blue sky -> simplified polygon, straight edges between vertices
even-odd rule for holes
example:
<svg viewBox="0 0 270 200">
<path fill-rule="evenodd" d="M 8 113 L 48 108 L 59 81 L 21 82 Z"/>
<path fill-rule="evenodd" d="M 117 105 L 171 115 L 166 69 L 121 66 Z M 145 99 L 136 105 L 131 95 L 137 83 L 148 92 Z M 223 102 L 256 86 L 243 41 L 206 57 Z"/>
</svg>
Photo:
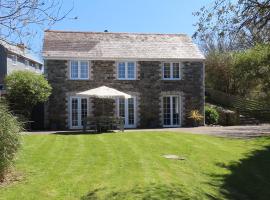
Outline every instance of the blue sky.
<svg viewBox="0 0 270 200">
<path fill-rule="evenodd" d="M 195 29 L 193 25 L 196 21 L 196 19 L 192 14 L 192 12 L 196 11 L 204 5 L 209 5 L 213 0 L 74 0 L 74 8 L 68 18 L 71 18 L 77 16 L 77 20 L 66 19 L 54 25 L 51 29 L 58 30 L 96 31 L 103 31 L 106 29 L 111 32 L 135 32 L 158 33 L 185 33 L 191 36 Z M 41 47 L 43 34 L 36 37 L 34 46 Z M 72 8 L 72 0 L 64 0 L 65 5 L 64 9 Z"/>
</svg>

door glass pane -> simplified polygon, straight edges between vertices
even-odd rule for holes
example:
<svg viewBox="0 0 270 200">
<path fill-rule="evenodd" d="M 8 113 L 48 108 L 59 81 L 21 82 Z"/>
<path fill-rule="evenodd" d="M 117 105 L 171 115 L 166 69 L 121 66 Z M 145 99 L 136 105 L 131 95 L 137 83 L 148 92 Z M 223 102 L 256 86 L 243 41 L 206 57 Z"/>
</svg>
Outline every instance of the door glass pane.
<svg viewBox="0 0 270 200">
<path fill-rule="evenodd" d="M 179 63 L 173 63 L 173 78 L 180 78 L 180 75 L 179 77 L 180 70 Z"/>
<path fill-rule="evenodd" d="M 134 98 L 129 98 L 128 101 L 128 125 L 134 125 Z"/>
<path fill-rule="evenodd" d="M 71 72 L 71 78 L 78 78 L 78 61 L 71 61 L 71 69 L 70 74 Z"/>
<path fill-rule="evenodd" d="M 88 62 L 86 61 L 81 61 L 81 67 L 80 65 L 81 69 L 81 77 L 79 78 L 88 78 L 88 70 L 89 66 L 88 68 Z"/>
<path fill-rule="evenodd" d="M 120 62 L 119 64 L 118 62 L 118 78 L 125 78 L 125 63 L 124 62 Z"/>
<path fill-rule="evenodd" d="M 171 97 L 172 99 L 172 105 L 173 121 L 173 125 L 179 125 L 179 102 L 178 97 Z"/>
<path fill-rule="evenodd" d="M 78 99 L 74 98 L 72 98 L 71 108 L 72 110 L 71 116 L 72 118 L 72 126 L 78 126 Z"/>
<path fill-rule="evenodd" d="M 164 63 L 163 70 L 163 78 L 170 78 L 170 63 Z"/>
<path fill-rule="evenodd" d="M 133 79 L 135 78 L 135 66 L 134 62 L 128 62 L 128 78 Z"/>
<path fill-rule="evenodd" d="M 125 118 L 125 99 L 121 98 L 119 100 L 119 117 L 121 117 Z"/>
<path fill-rule="evenodd" d="M 163 97 L 163 124 L 166 125 L 171 125 L 171 111 L 170 106 L 171 108 L 170 103 L 170 97 Z"/>
<path fill-rule="evenodd" d="M 84 120 L 87 116 L 87 99 L 86 98 L 82 98 L 81 101 L 81 125 L 83 125 Z"/>
</svg>

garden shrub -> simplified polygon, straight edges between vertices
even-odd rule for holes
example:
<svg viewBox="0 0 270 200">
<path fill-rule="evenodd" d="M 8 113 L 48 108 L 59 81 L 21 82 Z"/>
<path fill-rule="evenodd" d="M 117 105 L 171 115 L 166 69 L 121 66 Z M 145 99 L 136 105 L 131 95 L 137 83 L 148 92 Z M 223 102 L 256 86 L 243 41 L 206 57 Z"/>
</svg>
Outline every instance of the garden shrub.
<svg viewBox="0 0 270 200">
<path fill-rule="evenodd" d="M 12 164 L 14 160 L 15 155 L 17 151 L 20 146 L 20 139 L 19 132 L 22 131 L 21 125 L 13 115 L 9 112 L 7 108 L 3 102 L 0 102 L 0 181 L 3 181 L 4 177 L 4 176 L 9 168 Z"/>
<path fill-rule="evenodd" d="M 7 92 L 7 99 L 9 104 L 12 111 L 18 115 L 23 115 L 24 118 L 28 119 L 30 118 L 33 107 L 39 103 L 42 103 L 47 101 L 51 93 L 52 88 L 48 82 L 43 75 L 34 72 L 28 71 L 15 71 L 10 74 L 6 76 L 5 80 Z"/>
<path fill-rule="evenodd" d="M 205 123 L 209 125 L 216 124 L 218 123 L 219 118 L 219 114 L 215 108 L 209 106 L 205 106 Z"/>
</svg>

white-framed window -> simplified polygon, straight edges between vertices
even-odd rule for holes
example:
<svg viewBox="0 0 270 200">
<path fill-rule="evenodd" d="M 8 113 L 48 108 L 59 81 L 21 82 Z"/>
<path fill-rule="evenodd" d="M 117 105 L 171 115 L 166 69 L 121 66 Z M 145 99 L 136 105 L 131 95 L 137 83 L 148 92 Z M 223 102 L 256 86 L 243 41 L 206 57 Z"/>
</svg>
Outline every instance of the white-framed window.
<svg viewBox="0 0 270 200">
<path fill-rule="evenodd" d="M 89 79 L 89 63 L 88 61 L 80 60 L 72 60 L 69 62 L 70 70 L 70 79 L 75 80 L 84 80 Z"/>
<path fill-rule="evenodd" d="M 177 62 L 164 62 L 162 68 L 162 79 L 165 80 L 180 80 L 181 78 L 181 63 Z"/>
<path fill-rule="evenodd" d="M 30 64 L 29 60 L 25 60 L 25 63 L 26 69 L 29 69 Z"/>
<path fill-rule="evenodd" d="M 15 65 L 17 64 L 17 55 L 11 55 L 12 64 Z"/>
<path fill-rule="evenodd" d="M 116 100 L 117 110 L 117 114 L 118 116 L 123 118 L 124 120 L 124 127 L 127 128 L 136 128 L 136 97 L 132 97 L 127 99 L 121 98 L 117 98 Z"/>
<path fill-rule="evenodd" d="M 119 80 L 135 80 L 136 78 L 136 62 L 132 61 L 121 61 L 117 63 L 117 72 L 118 76 L 117 76 Z"/>
<path fill-rule="evenodd" d="M 166 96 L 163 96 L 162 99 L 162 107 L 163 123 L 163 127 L 176 127 L 181 126 L 181 97 L 177 95 L 170 95 Z"/>
<path fill-rule="evenodd" d="M 71 129 L 82 128 L 83 126 L 84 120 L 88 115 L 88 98 L 82 97 L 73 96 L 71 97 L 70 98 L 70 103 L 69 107 L 70 107 L 69 115 L 70 123 L 70 127 Z"/>
</svg>

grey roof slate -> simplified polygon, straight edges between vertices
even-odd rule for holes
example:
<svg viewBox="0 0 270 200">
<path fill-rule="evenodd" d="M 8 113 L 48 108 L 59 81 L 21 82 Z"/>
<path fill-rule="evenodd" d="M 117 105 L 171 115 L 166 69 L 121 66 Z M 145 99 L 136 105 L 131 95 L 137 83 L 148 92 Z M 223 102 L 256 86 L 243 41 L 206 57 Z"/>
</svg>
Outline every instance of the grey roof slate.
<svg viewBox="0 0 270 200">
<path fill-rule="evenodd" d="M 4 41 L 0 41 L 0 43 L 4 48 L 8 50 L 8 51 L 21 56 L 37 63 L 42 64 L 43 64 L 43 62 L 29 51 L 28 49 L 19 47 L 20 46 L 14 45 Z"/>
<path fill-rule="evenodd" d="M 198 48 L 192 41 L 190 37 L 184 34 L 156 34 L 134 33 L 122 33 L 100 32 L 82 32 L 60 31 L 51 31 L 45 31 L 43 50 L 43 55 L 45 59 L 62 58 L 77 58 L 100 59 L 171 59 L 204 60 L 204 57 Z"/>
</svg>

